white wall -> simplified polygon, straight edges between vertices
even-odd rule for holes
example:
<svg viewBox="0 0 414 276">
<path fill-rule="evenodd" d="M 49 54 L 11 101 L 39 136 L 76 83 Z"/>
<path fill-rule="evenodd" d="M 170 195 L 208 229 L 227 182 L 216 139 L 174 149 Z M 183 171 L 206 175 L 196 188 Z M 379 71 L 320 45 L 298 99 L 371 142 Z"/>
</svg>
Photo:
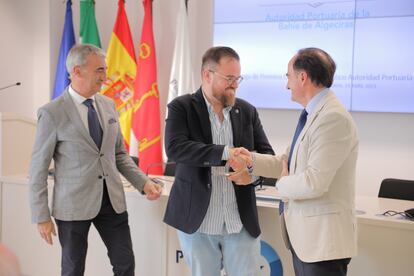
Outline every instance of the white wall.
<svg viewBox="0 0 414 276">
<path fill-rule="evenodd" d="M 60 0 L 0 0 L 0 32 L 2 39 L 0 46 L 0 86 L 19 81 L 23 82 L 22 86 L 0 91 L 0 112 L 14 112 L 35 118 L 36 109 L 49 100 L 54 79 L 54 75 L 64 18 L 65 4 Z M 360 152 L 357 179 L 357 193 L 365 195 L 376 195 L 381 180 L 386 177 L 414 179 L 414 114 L 370 113 L 353 113 L 360 135 Z M 153 0 L 153 21 L 157 56 L 159 89 L 161 96 L 161 118 L 164 118 L 165 107 L 175 34 L 175 17 L 178 0 Z M 205 50 L 212 45 L 212 36 L 213 0 L 189 0 L 190 31 L 193 61 L 197 84 L 200 79 L 199 72 L 201 57 Z M 280 110 L 259 110 L 262 121 L 269 138 L 277 152 L 282 152 L 290 142 L 298 116 L 298 111 Z M 96 0 L 96 14 L 103 47 L 107 47 L 115 19 L 117 8 L 117 0 Z M 126 8 L 136 49 L 140 38 L 143 13 L 141 1 L 135 0 L 126 0 Z M 79 1 L 75 0 L 73 6 L 75 32 L 78 36 L 79 24 Z M 279 65 L 275 61 L 275 66 L 287 66 Z"/>
<path fill-rule="evenodd" d="M 0 45 L 0 87 L 21 81 L 22 85 L 17 87 L 13 87 L 6 90 L 0 91 L 0 112 L 6 111 L 10 112 L 15 110 L 17 112 L 28 116 L 32 116 L 33 102 L 34 95 L 33 90 L 33 81 L 34 75 L 33 66 L 34 62 L 32 45 L 34 40 L 34 28 L 35 16 L 31 12 L 33 6 L 32 1 L 14 1 L 0 0 L 0 34 L 2 38 Z"/>
</svg>

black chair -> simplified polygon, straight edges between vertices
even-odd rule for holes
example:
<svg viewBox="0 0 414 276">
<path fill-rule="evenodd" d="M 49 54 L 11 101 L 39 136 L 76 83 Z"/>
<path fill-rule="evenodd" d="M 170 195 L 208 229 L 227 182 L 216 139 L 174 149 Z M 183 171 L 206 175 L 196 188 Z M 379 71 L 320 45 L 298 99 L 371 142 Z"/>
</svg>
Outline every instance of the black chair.
<svg viewBox="0 0 414 276">
<path fill-rule="evenodd" d="M 265 186 L 272 186 L 274 187 L 276 185 L 277 179 L 275 178 L 263 178 L 263 180 L 262 185 Z"/>
<path fill-rule="evenodd" d="M 387 198 L 406 200 L 409 200 L 414 201 L 414 180 L 407 180 L 399 179 L 387 178 L 382 181 L 379 192 L 378 197 Z"/>
</svg>

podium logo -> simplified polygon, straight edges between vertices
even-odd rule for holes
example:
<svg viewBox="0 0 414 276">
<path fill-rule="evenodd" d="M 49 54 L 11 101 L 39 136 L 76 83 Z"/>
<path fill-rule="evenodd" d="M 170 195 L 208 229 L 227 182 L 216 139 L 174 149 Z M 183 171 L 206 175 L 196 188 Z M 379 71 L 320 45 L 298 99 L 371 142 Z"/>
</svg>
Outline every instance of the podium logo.
<svg viewBox="0 0 414 276">
<path fill-rule="evenodd" d="M 266 242 L 262 240 L 261 241 L 261 255 L 259 261 L 260 271 L 259 275 L 262 276 L 283 276 L 283 269 L 281 261 L 279 256 L 275 250 L 276 249 L 273 249 L 271 245 Z"/>
<path fill-rule="evenodd" d="M 179 260 L 184 258 L 182 250 L 176 250 L 176 262 L 177 264 L 181 261 Z"/>
</svg>

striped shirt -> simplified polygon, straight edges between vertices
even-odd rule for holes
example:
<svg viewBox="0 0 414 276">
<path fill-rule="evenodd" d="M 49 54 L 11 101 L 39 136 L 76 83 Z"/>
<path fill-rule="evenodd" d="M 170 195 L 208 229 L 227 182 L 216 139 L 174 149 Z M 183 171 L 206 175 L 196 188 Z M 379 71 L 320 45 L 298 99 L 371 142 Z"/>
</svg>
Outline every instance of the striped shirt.
<svg viewBox="0 0 414 276">
<path fill-rule="evenodd" d="M 234 233 L 239 233 L 243 227 L 240 217 L 237 204 L 236 197 L 233 185 L 223 174 L 229 169 L 226 167 L 212 167 L 211 169 L 212 189 L 210 201 L 206 214 L 198 232 L 213 235 L 229 234 Z M 211 127 L 212 137 L 213 143 L 219 145 L 226 145 L 226 146 L 223 152 L 222 160 L 228 160 L 228 148 L 233 146 L 233 138 L 232 127 L 230 117 L 230 111 L 232 107 L 227 107 L 223 109 L 224 120 L 221 123 L 219 118 L 214 111 L 212 107 L 203 94 L 208 110 Z"/>
</svg>

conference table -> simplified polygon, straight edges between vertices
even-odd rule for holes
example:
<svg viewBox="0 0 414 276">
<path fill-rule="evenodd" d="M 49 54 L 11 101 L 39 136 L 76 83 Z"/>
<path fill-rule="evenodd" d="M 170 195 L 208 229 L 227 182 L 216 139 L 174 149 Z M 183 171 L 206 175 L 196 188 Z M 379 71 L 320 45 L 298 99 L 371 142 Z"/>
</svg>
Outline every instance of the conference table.
<svg viewBox="0 0 414 276">
<path fill-rule="evenodd" d="M 406 219 L 399 215 L 393 216 L 381 215 L 388 210 L 401 211 L 414 207 L 414 201 L 409 201 L 363 196 L 356 196 L 356 202 L 358 229 L 358 256 L 354 257 L 350 263 L 348 275 L 410 276 L 414 275 L 412 265 L 414 254 L 414 222 Z M 175 230 L 162 222 L 167 200 L 174 179 L 170 177 L 158 177 L 164 184 L 162 197 L 156 201 L 149 201 L 130 186 L 128 182 L 124 183 L 128 208 L 130 226 L 136 263 L 135 275 L 168 276 L 183 276 L 190 275 L 180 249 Z M 28 180 L 26 176 L 1 176 L 0 181 L 0 218 L 1 230 L 0 234 L 1 242 L 10 247 L 17 254 L 24 275 L 60 275 L 60 247 L 56 237 L 53 246 L 49 246 L 40 238 L 35 225 L 30 223 L 30 212 L 28 200 Z M 262 230 L 261 244 L 274 253 L 271 259 L 267 256 L 261 256 L 261 275 L 282 275 L 280 271 L 272 270 L 272 262 L 283 268 L 283 275 L 294 275 L 290 253 L 285 247 L 280 234 L 280 221 L 278 215 L 278 205 L 279 197 L 277 191 L 274 187 L 265 186 L 256 190 L 260 225 Z M 85 275 L 112 275 L 111 269 L 105 248 L 96 230 L 91 226 Z M 49 198 L 52 194 L 53 180 L 49 180 Z"/>
</svg>

